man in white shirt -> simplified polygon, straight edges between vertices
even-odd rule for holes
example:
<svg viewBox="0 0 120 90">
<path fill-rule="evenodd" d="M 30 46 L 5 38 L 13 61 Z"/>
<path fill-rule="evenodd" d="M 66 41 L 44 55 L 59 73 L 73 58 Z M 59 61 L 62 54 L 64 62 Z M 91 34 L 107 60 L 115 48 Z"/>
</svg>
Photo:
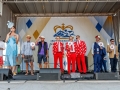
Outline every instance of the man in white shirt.
<svg viewBox="0 0 120 90">
<path fill-rule="evenodd" d="M 22 53 L 22 59 L 23 57 L 25 64 L 26 62 L 26 74 L 24 75 L 28 75 L 28 66 L 30 62 L 31 74 L 32 75 L 34 75 L 33 70 L 33 64 L 34 60 L 33 55 L 33 50 L 35 50 L 35 45 L 33 46 L 31 46 L 31 42 L 30 39 L 31 41 L 31 36 L 29 35 L 26 36 L 27 41 L 22 44 L 21 55 Z"/>
<path fill-rule="evenodd" d="M 102 50 L 104 46 L 102 42 L 100 42 L 101 39 L 99 35 L 97 35 L 96 37 L 95 35 L 96 41 L 93 43 L 92 48 L 93 61 L 94 59 L 93 63 L 94 61 L 94 72 L 96 73 L 101 71 L 101 66 L 102 54 Z"/>
<path fill-rule="evenodd" d="M 3 50 L 5 49 L 5 45 L 3 41 L 0 40 L 0 68 L 2 68 L 3 64 Z M 1 39 L 1 35 L 0 37 Z"/>
</svg>

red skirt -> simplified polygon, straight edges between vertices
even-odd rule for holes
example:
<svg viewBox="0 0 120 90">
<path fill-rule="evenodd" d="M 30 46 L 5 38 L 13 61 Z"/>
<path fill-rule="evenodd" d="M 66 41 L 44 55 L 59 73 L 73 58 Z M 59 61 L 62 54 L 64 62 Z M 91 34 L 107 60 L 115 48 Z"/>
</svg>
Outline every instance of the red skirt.
<svg viewBox="0 0 120 90">
<path fill-rule="evenodd" d="M 3 58 L 4 57 L 0 56 L 0 65 L 3 65 Z"/>
</svg>

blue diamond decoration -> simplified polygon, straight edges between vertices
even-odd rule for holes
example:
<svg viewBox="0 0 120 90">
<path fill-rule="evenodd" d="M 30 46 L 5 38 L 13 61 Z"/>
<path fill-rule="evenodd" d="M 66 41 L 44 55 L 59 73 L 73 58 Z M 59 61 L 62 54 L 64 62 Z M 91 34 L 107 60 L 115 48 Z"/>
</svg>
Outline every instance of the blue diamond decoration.
<svg viewBox="0 0 120 90">
<path fill-rule="evenodd" d="M 29 19 L 26 24 L 28 28 L 30 28 L 32 24 L 31 20 Z"/>
<path fill-rule="evenodd" d="M 96 29 L 100 32 L 102 28 L 102 27 L 99 23 L 96 25 Z"/>
</svg>

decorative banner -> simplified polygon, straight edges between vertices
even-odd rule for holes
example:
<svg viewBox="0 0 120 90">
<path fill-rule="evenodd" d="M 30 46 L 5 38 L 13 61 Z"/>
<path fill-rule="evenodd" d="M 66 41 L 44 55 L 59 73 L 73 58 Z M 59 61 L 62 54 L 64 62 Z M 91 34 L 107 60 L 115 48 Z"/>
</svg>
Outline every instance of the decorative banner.
<svg viewBox="0 0 120 90">
<path fill-rule="evenodd" d="M 112 21 L 108 19 L 111 17 L 107 16 L 98 16 L 92 17 L 93 16 L 89 17 L 18 17 L 17 20 L 17 31 L 20 37 L 20 44 L 22 45 L 23 42 L 26 41 L 26 37 L 25 36 L 29 34 L 31 37 L 31 41 L 34 42 L 40 37 L 38 36 L 43 36 L 45 37 L 45 41 L 48 43 L 49 51 L 49 58 L 50 68 L 53 68 L 54 58 L 53 59 L 52 48 L 52 44 L 55 40 L 56 35 L 57 36 L 60 36 L 61 41 L 65 44 L 68 40 L 69 35 L 74 37 L 74 41 L 76 41 L 76 35 L 80 35 L 81 40 L 83 40 L 86 42 L 87 48 L 86 56 L 88 56 L 88 67 L 92 67 L 90 66 L 93 65 L 93 58 L 91 52 L 91 47 L 93 43 L 94 41 L 95 43 L 95 38 L 93 38 L 97 35 L 100 35 L 101 39 L 101 43 L 102 41 L 105 47 L 107 46 L 107 38 L 109 41 L 112 37 L 113 39 L 113 31 L 111 27 L 112 25 Z M 34 69 L 36 70 L 40 68 L 38 68 L 37 57 L 37 45 L 36 48 L 34 52 L 33 51 L 34 57 L 34 61 L 35 59 L 34 65 Z M 67 65 L 66 56 L 64 59 L 64 65 Z M 24 68 L 25 70 L 25 67 Z M 93 67 L 92 68 L 93 70 Z"/>
</svg>

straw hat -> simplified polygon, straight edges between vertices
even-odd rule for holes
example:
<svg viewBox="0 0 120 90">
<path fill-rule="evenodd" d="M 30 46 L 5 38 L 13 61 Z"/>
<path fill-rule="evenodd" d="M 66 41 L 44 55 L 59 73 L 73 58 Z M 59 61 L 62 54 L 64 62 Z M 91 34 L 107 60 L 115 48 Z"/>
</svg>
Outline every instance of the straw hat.
<svg viewBox="0 0 120 90">
<path fill-rule="evenodd" d="M 31 39 L 31 37 L 32 36 L 28 35 L 25 37 Z"/>
<path fill-rule="evenodd" d="M 42 35 L 41 38 L 45 39 L 44 35 L 43 37 Z"/>
</svg>

